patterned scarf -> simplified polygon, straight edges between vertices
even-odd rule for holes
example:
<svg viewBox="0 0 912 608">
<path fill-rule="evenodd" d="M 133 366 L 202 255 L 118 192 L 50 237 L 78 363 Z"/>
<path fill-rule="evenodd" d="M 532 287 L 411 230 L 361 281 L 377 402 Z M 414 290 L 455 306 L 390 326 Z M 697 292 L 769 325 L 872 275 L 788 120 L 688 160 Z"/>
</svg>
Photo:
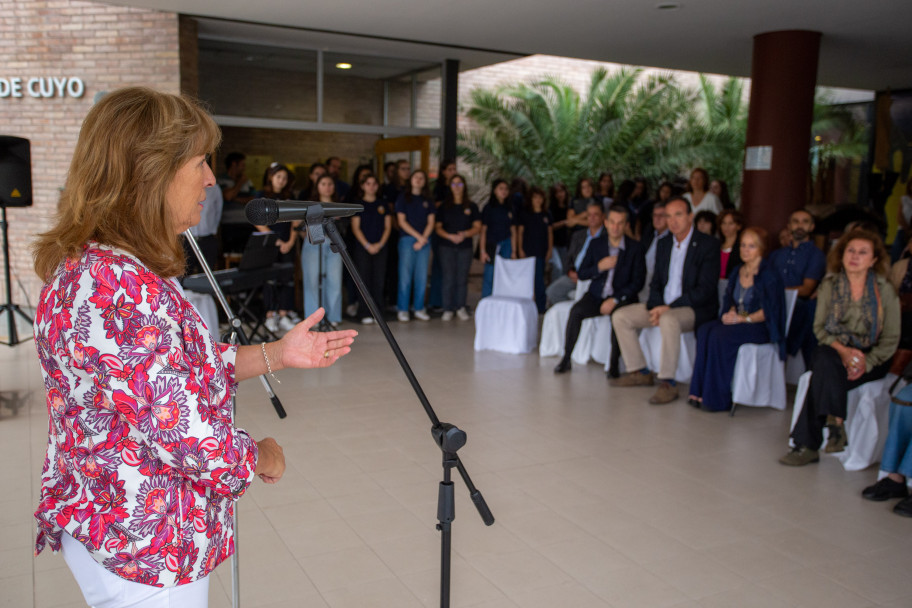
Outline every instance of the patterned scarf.
<svg viewBox="0 0 912 608">
<path fill-rule="evenodd" d="M 859 336 L 850 331 L 842 324 L 842 320 L 852 301 L 850 284 L 844 269 L 834 280 L 831 307 L 827 315 L 825 330 L 842 344 L 863 350 L 868 350 L 876 343 L 883 327 L 883 309 L 880 292 L 877 285 L 875 273 L 869 269 L 867 274 L 866 283 L 862 298 L 862 319 L 865 330 L 863 335 Z"/>
</svg>

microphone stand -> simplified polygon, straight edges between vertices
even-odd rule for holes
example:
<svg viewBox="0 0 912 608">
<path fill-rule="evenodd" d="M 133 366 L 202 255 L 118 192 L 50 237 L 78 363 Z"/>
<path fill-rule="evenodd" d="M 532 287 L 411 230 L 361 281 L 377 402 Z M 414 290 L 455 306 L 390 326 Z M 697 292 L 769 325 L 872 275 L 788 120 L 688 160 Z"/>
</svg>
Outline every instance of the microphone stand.
<svg viewBox="0 0 912 608">
<path fill-rule="evenodd" d="M 243 345 L 249 345 L 250 341 L 243 329 L 241 321 L 233 312 L 227 300 L 194 237 L 188 229 L 183 234 L 204 272 L 220 305 L 228 318 L 229 326 L 228 343 L 235 345 L 239 343 Z M 232 584 L 232 608 L 240 608 L 239 573 L 238 512 L 235 504 L 233 516 L 234 536 L 234 551 L 231 558 Z M 279 399 L 275 394 L 266 376 L 260 374 L 260 379 L 268 396 L 274 407 L 279 418 L 284 419 L 287 415 Z M 232 404 L 233 416 L 236 416 L 237 403 L 236 397 L 232 396 Z"/>
<path fill-rule="evenodd" d="M 453 467 L 458 470 L 485 525 L 489 526 L 494 523 L 494 518 L 481 493 L 473 484 L 464 465 L 457 454 L 458 450 L 466 444 L 467 434 L 452 424 L 440 422 L 425 394 L 402 352 L 381 312 L 352 261 L 345 244 L 332 219 L 324 217 L 323 205 L 315 204 L 306 209 L 307 236 L 311 244 L 322 244 L 328 235 L 332 251 L 340 254 L 357 287 L 360 294 L 383 333 L 408 380 L 432 423 L 431 435 L 442 452 L 443 480 L 439 483 L 438 496 L 438 523 L 436 527 L 441 533 L 441 563 L 440 608 L 449 608 L 450 597 L 451 543 L 452 522 L 455 518 L 455 496 L 451 473 Z"/>
</svg>

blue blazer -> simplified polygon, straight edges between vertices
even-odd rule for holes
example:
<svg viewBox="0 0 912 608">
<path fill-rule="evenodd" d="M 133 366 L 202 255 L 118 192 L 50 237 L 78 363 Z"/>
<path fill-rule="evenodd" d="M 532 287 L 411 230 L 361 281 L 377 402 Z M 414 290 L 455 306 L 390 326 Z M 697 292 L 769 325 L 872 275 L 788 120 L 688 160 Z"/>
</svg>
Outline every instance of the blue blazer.
<svg viewBox="0 0 912 608">
<path fill-rule="evenodd" d="M 720 274 L 720 242 L 715 238 L 700 232 L 694 227 L 689 247 L 684 262 L 682 282 L 682 295 L 673 302 L 664 302 L 664 291 L 668 278 L 674 235 L 670 233 L 658 241 L 656 247 L 656 260 L 646 309 L 650 309 L 663 305 L 668 305 L 673 308 L 680 307 L 691 307 L 695 312 L 695 329 L 705 322 L 715 319 L 718 313 L 718 282 Z"/>
<path fill-rule="evenodd" d="M 784 361 L 786 357 L 786 322 L 787 312 L 785 302 L 785 286 L 779 272 L 771 266 L 768 260 L 764 258 L 754 279 L 754 286 L 758 291 L 759 299 L 765 318 L 765 323 L 770 335 L 770 342 L 777 345 L 780 359 Z M 739 272 L 741 264 L 731 272 L 723 302 L 722 315 L 734 306 L 734 291 L 736 283 L 739 279 Z"/>
<path fill-rule="evenodd" d="M 624 248 L 620 250 L 612 281 L 613 295 L 618 307 L 638 301 L 638 293 L 645 283 L 646 277 L 645 249 L 639 242 L 624 235 L 623 240 Z M 609 271 L 598 271 L 598 261 L 610 255 L 610 246 L 606 230 L 600 236 L 592 240 L 582 261 L 578 274 L 581 280 L 591 280 L 589 292 L 597 301 L 601 302 L 601 296 Z"/>
</svg>

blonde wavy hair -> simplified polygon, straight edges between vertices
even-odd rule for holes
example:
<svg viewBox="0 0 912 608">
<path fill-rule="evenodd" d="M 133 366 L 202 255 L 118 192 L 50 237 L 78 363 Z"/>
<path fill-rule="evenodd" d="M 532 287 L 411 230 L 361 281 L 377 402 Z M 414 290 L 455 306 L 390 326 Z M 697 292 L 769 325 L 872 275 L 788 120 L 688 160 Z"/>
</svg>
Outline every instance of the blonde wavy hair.
<svg viewBox="0 0 912 608">
<path fill-rule="evenodd" d="M 39 236 L 32 248 L 35 272 L 45 281 L 49 280 L 59 264 L 68 258 L 79 259 L 86 243 L 92 241 L 123 249 L 137 257 L 151 271 L 165 278 L 182 275 L 185 268 L 185 256 L 166 201 L 166 193 L 179 168 L 195 156 L 212 153 L 220 142 L 221 132 L 211 116 L 194 100 L 141 87 L 130 87 L 117 90 L 103 97 L 89 112 L 82 125 L 65 185 L 61 194 L 53 228 Z"/>
</svg>

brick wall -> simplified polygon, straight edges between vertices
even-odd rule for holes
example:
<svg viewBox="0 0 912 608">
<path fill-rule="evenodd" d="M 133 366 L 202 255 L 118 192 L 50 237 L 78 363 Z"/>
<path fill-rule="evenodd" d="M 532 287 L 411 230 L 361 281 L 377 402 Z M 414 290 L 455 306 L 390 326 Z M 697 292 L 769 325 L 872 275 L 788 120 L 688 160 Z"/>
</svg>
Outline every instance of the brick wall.
<svg viewBox="0 0 912 608">
<path fill-rule="evenodd" d="M 59 97 L 37 99 L 25 94 L 20 98 L 0 98 L 0 134 L 24 137 L 31 140 L 34 207 L 30 209 L 9 209 L 8 214 L 10 223 L 11 257 L 14 284 L 13 299 L 22 306 L 26 304 L 24 295 L 16 285 L 17 279 L 25 286 L 29 301 L 34 305 L 41 283 L 33 273 L 29 248 L 34 236 L 50 224 L 78 135 L 79 128 L 97 93 L 128 85 L 144 85 L 174 93 L 179 92 L 178 21 L 175 14 L 111 6 L 97 3 L 66 0 L 0 0 L 0 78 L 65 77 L 78 77 L 85 83 L 85 91 L 81 98 Z M 0 281 L 1 300 L 6 301 L 5 288 Z"/>
</svg>

